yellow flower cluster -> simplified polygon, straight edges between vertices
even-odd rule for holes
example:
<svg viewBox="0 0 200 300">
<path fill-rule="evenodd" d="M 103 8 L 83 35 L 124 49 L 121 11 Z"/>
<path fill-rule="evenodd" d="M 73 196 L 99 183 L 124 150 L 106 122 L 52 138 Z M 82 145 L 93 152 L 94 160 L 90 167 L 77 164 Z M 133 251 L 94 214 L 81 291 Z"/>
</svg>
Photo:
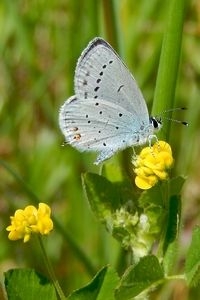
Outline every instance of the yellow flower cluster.
<svg viewBox="0 0 200 300">
<path fill-rule="evenodd" d="M 173 161 L 172 153 L 171 148 L 169 144 L 163 141 L 159 141 L 150 147 L 145 147 L 133 162 L 134 166 L 134 171 L 136 174 L 135 183 L 139 188 L 144 190 L 148 189 L 152 187 L 160 180 L 164 180 L 168 178 L 167 170 L 172 167 Z"/>
<path fill-rule="evenodd" d="M 28 242 L 32 233 L 38 233 L 44 235 L 48 234 L 53 228 L 53 223 L 50 217 L 51 211 L 50 207 L 47 205 L 43 203 L 39 203 L 39 205 L 38 209 L 35 207 L 31 205 L 26 207 L 24 210 L 20 209 L 16 210 L 15 215 L 10 217 L 11 221 L 11 225 L 9 225 L 5 230 L 10 231 L 8 237 L 10 240 L 14 240 L 23 239 L 24 242 Z"/>
</svg>

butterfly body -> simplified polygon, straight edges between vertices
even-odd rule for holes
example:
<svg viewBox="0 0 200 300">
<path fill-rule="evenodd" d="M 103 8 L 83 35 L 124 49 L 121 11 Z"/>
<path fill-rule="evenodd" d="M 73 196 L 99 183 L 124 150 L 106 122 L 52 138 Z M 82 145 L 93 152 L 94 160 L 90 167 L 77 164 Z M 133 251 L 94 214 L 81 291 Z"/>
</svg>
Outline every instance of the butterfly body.
<svg viewBox="0 0 200 300">
<path fill-rule="evenodd" d="M 89 44 L 83 52 L 78 61 L 75 73 L 75 95 L 69 98 L 61 108 L 59 116 L 59 124 L 67 142 L 80 151 L 95 151 L 99 153 L 96 162 L 98 164 L 112 156 L 113 154 L 130 146 L 142 145 L 154 134 L 154 130 L 161 124 L 157 119 L 150 119 L 145 101 L 134 79 L 129 71 L 120 58 L 108 43 L 100 38 L 94 38 Z"/>
</svg>

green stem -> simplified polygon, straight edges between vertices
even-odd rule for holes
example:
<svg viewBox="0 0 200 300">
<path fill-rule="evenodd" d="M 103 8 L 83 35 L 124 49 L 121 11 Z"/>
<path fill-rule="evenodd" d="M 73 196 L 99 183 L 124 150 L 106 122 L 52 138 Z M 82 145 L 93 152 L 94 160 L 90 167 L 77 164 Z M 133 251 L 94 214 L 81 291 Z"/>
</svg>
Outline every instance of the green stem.
<svg viewBox="0 0 200 300">
<path fill-rule="evenodd" d="M 166 276 L 165 279 L 168 280 L 186 280 L 185 275 L 183 274 L 179 274 L 181 275 L 176 275 Z"/>
<path fill-rule="evenodd" d="M 181 48 L 183 27 L 185 12 L 186 0 L 169 0 L 169 8 L 166 28 L 164 33 L 161 54 L 156 85 L 152 110 L 152 115 L 158 114 L 174 107 L 174 100 L 176 84 L 180 59 Z M 170 121 L 163 123 L 164 127 L 158 135 L 160 139 L 164 139 L 169 140 L 170 132 Z M 165 186 L 163 196 L 165 209 L 168 213 L 169 207 L 169 194 L 167 185 L 162 185 Z M 158 256 L 163 257 L 163 246 L 166 232 L 164 230 L 161 236 L 159 245 L 158 250 Z"/>
<path fill-rule="evenodd" d="M 119 50 L 118 35 L 118 29 L 117 24 L 118 24 L 117 20 L 116 11 L 116 1 L 112 0 L 108 1 L 107 0 L 103 0 L 102 2 L 104 23 L 105 31 L 105 33 L 109 42 L 117 52 Z"/>
<path fill-rule="evenodd" d="M 41 236 L 38 236 L 38 240 L 41 248 L 44 260 L 48 271 L 49 275 L 51 278 L 55 288 L 61 300 L 66 300 L 66 298 L 63 292 L 55 275 L 54 271 L 50 262 L 46 253 L 46 250 L 45 250 L 43 242 Z"/>
<path fill-rule="evenodd" d="M 179 274 L 181 275 L 176 275 L 166 276 L 163 278 L 155 282 L 154 282 L 153 286 L 154 284 L 154 287 L 156 287 L 166 282 L 166 281 L 175 280 L 185 280 L 185 275 L 183 274 Z"/>
<path fill-rule="evenodd" d="M 161 53 L 158 72 L 156 85 L 153 104 L 152 111 L 152 115 L 160 114 L 166 110 L 174 107 L 174 102 L 175 90 L 178 73 L 180 58 L 182 38 L 183 27 L 185 12 L 186 0 L 170 0 L 169 3 L 169 10 L 167 22 L 166 27 L 164 34 Z M 169 139 L 170 131 L 170 122 L 165 122 L 163 128 L 159 134 L 159 137 Z"/>
<path fill-rule="evenodd" d="M 153 284 L 146 289 L 139 295 L 137 296 L 137 300 L 142 299 L 147 299 L 146 296 L 150 294 L 149 293 L 153 290 L 151 289 L 154 289 L 163 284 L 167 282 L 165 281 L 176 280 L 183 280 L 185 281 L 186 279 L 184 274 L 179 274 L 181 275 L 176 275 L 166 276 L 161 279 L 158 280 L 152 283 Z M 144 296 L 144 298 L 141 297 Z"/>
</svg>

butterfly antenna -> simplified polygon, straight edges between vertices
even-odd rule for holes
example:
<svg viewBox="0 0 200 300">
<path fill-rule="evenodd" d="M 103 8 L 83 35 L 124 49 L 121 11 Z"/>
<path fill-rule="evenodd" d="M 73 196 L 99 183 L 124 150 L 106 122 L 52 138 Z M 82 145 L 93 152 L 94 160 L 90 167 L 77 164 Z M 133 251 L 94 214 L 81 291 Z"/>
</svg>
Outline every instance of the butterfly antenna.
<svg viewBox="0 0 200 300">
<path fill-rule="evenodd" d="M 178 120 L 176 119 L 171 118 L 164 116 L 162 118 L 167 120 L 170 121 L 174 122 L 187 126 L 189 125 L 187 122 Z M 187 108 L 185 107 L 176 107 L 178 108 L 174 108 L 163 111 L 161 114 L 162 115 L 166 113 L 171 112 L 183 110 L 187 110 Z"/>
<path fill-rule="evenodd" d="M 183 110 L 187 110 L 187 108 L 185 107 L 176 107 L 178 108 L 174 108 L 166 110 L 161 113 L 161 115 L 166 113 L 171 112 Z"/>
<path fill-rule="evenodd" d="M 175 119 L 166 117 L 162 117 L 165 119 L 169 121 L 175 122 L 186 126 L 190 126 L 189 125 L 187 122 Z"/>
</svg>

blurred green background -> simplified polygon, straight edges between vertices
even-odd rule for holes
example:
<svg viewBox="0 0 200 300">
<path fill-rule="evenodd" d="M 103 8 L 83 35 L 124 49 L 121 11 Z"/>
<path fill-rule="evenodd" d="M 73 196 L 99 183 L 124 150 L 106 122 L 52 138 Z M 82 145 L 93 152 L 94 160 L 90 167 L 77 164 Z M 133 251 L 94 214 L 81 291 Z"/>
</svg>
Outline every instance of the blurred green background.
<svg viewBox="0 0 200 300">
<path fill-rule="evenodd" d="M 1 0 L 0 5 L 0 25 L 1 29 L 0 48 L 1 55 L 0 66 L 0 159 L 7 163 L 25 182 L 20 183 L 0 164 L 0 265 L 1 277 L 3 281 L 3 272 L 14 267 L 32 267 L 44 273 L 46 273 L 38 245 L 34 239 L 27 244 L 8 241 L 5 229 L 9 224 L 9 217 L 18 208 L 23 208 L 27 205 L 33 204 L 30 192 L 26 191 L 25 184 L 36 194 L 40 201 L 50 205 L 54 215 L 67 232 L 65 239 L 59 230 L 55 230 L 44 242 L 58 278 L 67 293 L 87 283 L 95 272 L 105 264 L 120 265 L 122 254 L 118 244 L 95 219 L 84 196 L 81 183 L 81 173 L 88 171 L 98 172 L 99 168 L 93 166 L 94 154 L 80 154 L 69 146 L 62 147 L 64 139 L 58 126 L 58 116 L 59 108 L 68 97 L 73 94 L 73 78 L 77 59 L 90 40 L 96 36 L 101 36 L 110 42 L 119 53 L 135 77 L 151 110 L 163 34 L 165 27 L 169 1 L 149 0 L 138 1 L 128 0 L 105 1 L 41 0 Z M 182 52 L 176 94 L 176 106 L 189 108 L 183 113 L 176 113 L 173 118 L 185 120 L 189 123 L 189 128 L 173 122 L 170 140 L 175 160 L 174 173 L 186 175 L 187 179 L 183 192 L 183 223 L 180 241 L 180 261 L 186 250 L 191 237 L 192 227 L 199 222 L 200 193 L 200 162 L 199 158 L 200 136 L 200 1 L 190 0 L 187 6 L 184 28 Z M 181 293 L 181 300 L 186 295 L 185 286 L 175 284 L 168 293 Z"/>
</svg>

